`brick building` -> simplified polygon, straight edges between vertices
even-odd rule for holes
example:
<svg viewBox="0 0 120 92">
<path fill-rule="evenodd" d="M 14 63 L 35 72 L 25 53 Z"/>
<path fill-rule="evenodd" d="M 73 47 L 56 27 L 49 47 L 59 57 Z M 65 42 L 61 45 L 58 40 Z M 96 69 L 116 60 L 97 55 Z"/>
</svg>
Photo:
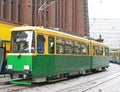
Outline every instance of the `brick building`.
<svg viewBox="0 0 120 92">
<path fill-rule="evenodd" d="M 44 26 L 50 28 L 52 27 L 57 28 L 65 29 L 69 31 L 71 31 L 78 34 L 82 36 L 89 36 L 89 31 L 88 6 L 88 1 L 86 0 L 0 0 L 0 23 L 2 19 L 2 21 L 6 21 L 11 22 L 16 24 L 16 23 L 21 25 L 22 24 L 35 25 Z M 49 3 L 53 1 L 56 1 L 52 4 L 46 8 L 38 15 L 38 10 L 43 3 L 45 2 L 48 1 L 47 3 Z"/>
</svg>

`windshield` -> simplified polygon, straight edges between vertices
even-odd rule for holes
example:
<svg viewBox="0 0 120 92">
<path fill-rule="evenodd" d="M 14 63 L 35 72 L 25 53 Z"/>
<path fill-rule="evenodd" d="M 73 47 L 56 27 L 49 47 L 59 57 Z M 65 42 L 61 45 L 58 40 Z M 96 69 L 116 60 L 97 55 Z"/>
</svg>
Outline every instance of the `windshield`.
<svg viewBox="0 0 120 92">
<path fill-rule="evenodd" d="M 11 35 L 11 42 L 12 40 L 11 45 L 11 54 L 12 52 L 15 53 L 34 53 L 35 51 L 34 35 L 33 31 L 13 31 Z"/>
</svg>

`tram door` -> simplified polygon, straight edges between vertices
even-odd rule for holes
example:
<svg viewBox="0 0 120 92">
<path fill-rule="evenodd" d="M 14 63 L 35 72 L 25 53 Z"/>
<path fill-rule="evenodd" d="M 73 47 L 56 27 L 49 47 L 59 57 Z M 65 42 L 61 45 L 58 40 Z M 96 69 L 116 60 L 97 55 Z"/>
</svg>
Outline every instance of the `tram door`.
<svg viewBox="0 0 120 92">
<path fill-rule="evenodd" d="M 5 73 L 5 67 L 7 62 L 6 59 L 6 43 L 9 41 L 6 41 L 0 40 L 0 73 Z"/>
<path fill-rule="evenodd" d="M 5 53 L 5 47 L 0 47 L 0 73 L 4 72 L 5 70 L 6 61 L 5 60 L 5 55 L 6 51 Z"/>
</svg>

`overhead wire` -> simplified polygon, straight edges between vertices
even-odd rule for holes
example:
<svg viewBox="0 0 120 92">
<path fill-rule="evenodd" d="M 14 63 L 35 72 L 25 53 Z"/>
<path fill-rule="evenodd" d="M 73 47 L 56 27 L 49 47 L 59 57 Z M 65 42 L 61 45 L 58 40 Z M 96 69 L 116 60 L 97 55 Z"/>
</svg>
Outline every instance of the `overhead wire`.
<svg viewBox="0 0 120 92">
<path fill-rule="evenodd" d="M 38 16 L 37 16 L 37 22 L 36 25 L 38 25 L 40 21 L 40 16 L 41 16 L 41 19 L 43 18 L 45 21 L 47 26 L 49 25 L 47 20 L 43 14 L 43 10 L 45 10 L 48 7 L 57 1 L 57 0 L 46 0 L 45 2 L 42 3 L 42 5 L 38 8 Z M 42 24 L 41 22 L 40 24 Z M 42 20 L 41 21 L 42 22 Z"/>
</svg>

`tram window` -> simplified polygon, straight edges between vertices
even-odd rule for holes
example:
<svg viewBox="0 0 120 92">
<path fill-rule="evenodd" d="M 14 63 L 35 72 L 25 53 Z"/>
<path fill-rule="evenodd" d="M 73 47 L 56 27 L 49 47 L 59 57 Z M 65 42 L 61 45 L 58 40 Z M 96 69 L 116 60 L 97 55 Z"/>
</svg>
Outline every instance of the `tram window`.
<svg viewBox="0 0 120 92">
<path fill-rule="evenodd" d="M 66 40 L 65 50 L 65 54 L 74 54 L 73 49 L 73 41 L 70 40 Z"/>
<path fill-rule="evenodd" d="M 12 39 L 11 42 L 12 40 L 11 45 L 11 52 L 18 53 L 18 52 L 23 53 L 34 53 L 35 51 L 35 46 L 34 48 L 35 44 L 34 46 L 35 43 L 33 42 L 34 40 L 34 32 L 30 30 L 25 30 L 27 31 L 13 31 L 11 35 L 12 35 L 11 38 Z"/>
<path fill-rule="evenodd" d="M 102 55 L 103 55 L 103 47 L 99 48 L 99 54 Z"/>
<path fill-rule="evenodd" d="M 93 55 L 97 55 L 95 56 L 99 55 L 99 47 L 98 46 L 94 46 L 93 49 Z"/>
<path fill-rule="evenodd" d="M 48 40 L 48 49 L 49 53 L 53 54 L 54 52 L 54 37 L 49 37 Z"/>
<path fill-rule="evenodd" d="M 103 47 L 95 46 L 93 47 L 94 53 L 92 54 L 98 56 L 99 55 L 103 55 Z"/>
<path fill-rule="evenodd" d="M 107 48 L 105 48 L 105 55 L 108 56 L 109 54 L 109 49 Z"/>
<path fill-rule="evenodd" d="M 89 56 L 89 45 L 86 45 L 87 56 L 88 54 Z"/>
<path fill-rule="evenodd" d="M 87 46 L 85 44 L 81 44 L 81 53 L 82 55 L 86 55 L 87 53 Z"/>
<path fill-rule="evenodd" d="M 66 45 L 65 48 L 65 54 L 73 54 L 73 51 L 72 46 L 68 45 Z"/>
<path fill-rule="evenodd" d="M 56 53 L 59 54 L 64 54 L 65 52 L 65 40 L 61 39 L 62 38 L 57 38 L 56 41 Z"/>
<path fill-rule="evenodd" d="M 96 55 L 95 46 L 93 46 L 93 55 Z"/>
<path fill-rule="evenodd" d="M 94 50 L 96 51 L 96 55 L 99 55 L 99 50 L 98 49 Z"/>
<path fill-rule="evenodd" d="M 119 61 L 120 59 L 120 53 L 119 55 Z"/>
<path fill-rule="evenodd" d="M 74 46 L 74 54 L 78 54 L 78 47 L 76 46 Z"/>
<path fill-rule="evenodd" d="M 80 43 L 76 42 L 74 42 L 74 54 L 80 54 Z"/>
<path fill-rule="evenodd" d="M 44 52 L 44 44 L 45 40 L 44 36 L 40 35 L 38 35 L 37 38 L 37 52 L 43 54 Z"/>
</svg>

